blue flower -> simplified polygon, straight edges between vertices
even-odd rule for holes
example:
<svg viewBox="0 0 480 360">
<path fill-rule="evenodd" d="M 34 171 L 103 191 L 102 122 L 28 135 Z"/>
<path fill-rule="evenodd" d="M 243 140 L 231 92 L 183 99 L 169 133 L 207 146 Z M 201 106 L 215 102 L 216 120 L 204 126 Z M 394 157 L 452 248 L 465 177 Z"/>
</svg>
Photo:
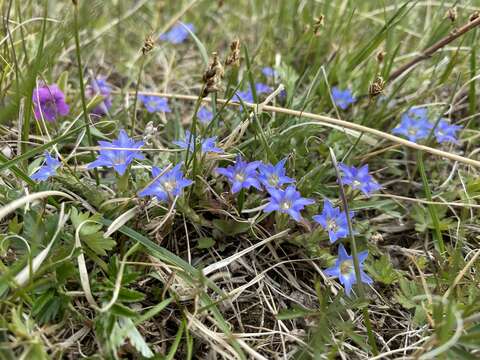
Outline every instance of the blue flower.
<svg viewBox="0 0 480 360">
<path fill-rule="evenodd" d="M 187 29 L 188 28 L 191 32 L 195 32 L 195 28 L 193 24 L 189 23 L 186 24 L 180 23 L 174 26 L 167 32 L 161 35 L 160 35 L 159 39 L 165 41 L 167 41 L 173 44 L 178 44 L 184 42 L 188 37 L 190 33 Z"/>
<path fill-rule="evenodd" d="M 93 98 L 97 94 L 103 97 L 103 101 L 98 104 L 92 111 L 92 113 L 98 116 L 103 116 L 107 114 L 112 105 L 111 93 L 112 89 L 110 85 L 107 83 L 106 79 L 102 77 L 102 78 L 93 79 L 89 85 L 86 90 L 86 94 L 88 98 Z"/>
<path fill-rule="evenodd" d="M 45 164 L 38 169 L 31 175 L 31 179 L 35 181 L 44 181 L 48 179 L 50 177 L 56 175 L 56 170 L 60 165 L 62 163 L 55 158 L 51 157 L 50 153 L 46 152 L 44 153 L 45 159 Z"/>
<path fill-rule="evenodd" d="M 144 157 L 139 150 L 145 143 L 142 141 L 136 142 L 128 137 L 128 136 L 124 129 L 120 130 L 118 139 L 111 142 L 101 141 L 98 142 L 100 146 L 99 155 L 95 161 L 87 165 L 88 169 L 104 166 L 109 167 L 113 167 L 116 172 L 120 175 L 124 174 L 127 168 L 134 159 L 143 160 Z"/>
<path fill-rule="evenodd" d="M 457 139 L 457 132 L 461 130 L 462 126 L 450 124 L 446 119 L 441 119 L 438 124 L 434 131 L 434 135 L 439 143 L 448 142 L 458 144 L 459 142 Z"/>
<path fill-rule="evenodd" d="M 156 167 L 152 167 L 152 175 L 155 180 L 138 194 L 141 197 L 149 196 L 156 197 L 159 201 L 164 202 L 171 200 L 175 197 L 181 195 L 184 187 L 190 186 L 193 182 L 192 180 L 184 178 L 184 175 L 180 168 L 182 164 L 180 162 L 172 169 L 159 176 L 162 172 L 162 170 Z"/>
<path fill-rule="evenodd" d="M 278 72 L 271 67 L 265 67 L 262 69 L 262 73 L 267 77 L 268 77 L 272 78 L 277 76 L 278 74 Z"/>
<path fill-rule="evenodd" d="M 273 90 L 271 87 L 263 83 L 256 83 L 255 86 L 255 90 L 257 94 L 267 94 L 272 92 Z"/>
<path fill-rule="evenodd" d="M 223 150 L 217 147 L 216 148 L 216 144 L 217 136 L 213 137 L 202 140 L 198 137 L 193 136 L 190 131 L 186 130 L 185 133 L 185 139 L 181 140 L 173 141 L 173 143 L 184 149 L 188 149 L 190 152 L 194 152 L 194 143 L 200 143 L 200 149 L 201 153 L 206 153 L 210 152 L 217 153 L 223 153 Z"/>
<path fill-rule="evenodd" d="M 280 160 L 276 165 L 268 164 L 261 163 L 258 168 L 259 174 L 258 178 L 262 184 L 266 187 L 278 187 L 282 185 L 288 183 L 292 183 L 296 181 L 291 178 L 286 176 L 286 172 L 285 165 L 287 159 Z"/>
<path fill-rule="evenodd" d="M 296 190 L 295 186 L 288 186 L 285 190 L 281 189 L 276 189 L 269 186 L 267 189 L 271 197 L 268 199 L 269 201 L 267 205 L 264 209 L 264 212 L 280 211 L 281 213 L 285 213 L 289 215 L 296 221 L 301 221 L 302 217 L 300 213 L 304 208 L 305 206 L 313 204 L 315 200 L 301 197 L 300 192 Z"/>
<path fill-rule="evenodd" d="M 347 237 L 349 234 L 348 224 L 346 214 L 337 207 L 334 208 L 329 200 L 325 199 L 324 204 L 323 210 L 321 214 L 313 216 L 313 219 L 322 226 L 322 228 L 328 231 L 330 242 L 333 243 L 339 239 Z M 353 212 L 349 213 L 351 219 L 353 216 Z"/>
<path fill-rule="evenodd" d="M 199 119 L 201 123 L 206 124 L 210 122 L 213 118 L 213 113 L 205 107 L 203 106 L 201 106 L 197 113 L 198 119 Z"/>
<path fill-rule="evenodd" d="M 246 91 L 237 91 L 233 97 L 233 98 L 239 102 L 240 102 L 241 99 L 243 102 L 252 103 L 254 102 L 252 90 L 248 90 Z"/>
<path fill-rule="evenodd" d="M 350 104 L 355 103 L 356 99 L 353 95 L 351 90 L 349 89 L 341 90 L 337 87 L 333 87 L 332 90 L 332 97 L 336 105 L 339 107 L 343 110 L 347 109 Z"/>
<path fill-rule="evenodd" d="M 168 100 L 165 98 L 157 96 L 149 95 L 139 95 L 138 97 L 145 107 L 149 113 L 160 112 L 171 112 L 171 110 L 168 105 Z"/>
<path fill-rule="evenodd" d="M 407 112 L 402 115 L 400 124 L 392 130 L 392 133 L 406 136 L 409 141 L 415 142 L 422 139 L 427 138 L 433 126 L 428 120 L 428 114 L 427 109 L 423 108 L 417 108 L 415 109 L 411 109 Z"/>
<path fill-rule="evenodd" d="M 346 295 L 350 296 L 353 284 L 357 283 L 356 282 L 356 277 L 354 268 L 353 257 L 348 255 L 343 245 L 339 244 L 339 255 L 336 261 L 335 265 L 323 271 L 328 276 L 335 277 L 339 277 L 340 283 L 344 286 Z M 364 265 L 363 263 L 366 259 L 368 255 L 368 251 L 363 251 L 358 254 L 358 259 L 360 267 L 360 272 L 361 282 L 368 284 L 372 284 L 373 280 L 364 272 Z"/>
<path fill-rule="evenodd" d="M 216 147 L 216 145 L 217 137 L 215 136 L 213 137 L 207 138 L 201 141 L 201 149 L 202 153 L 206 153 L 210 152 L 215 153 L 223 153 L 224 151 L 220 148 Z"/>
<path fill-rule="evenodd" d="M 343 173 L 342 180 L 345 185 L 350 185 L 352 189 L 360 190 L 367 196 L 374 192 L 382 188 L 373 178 L 368 172 L 368 164 L 361 167 L 357 169 L 353 166 L 350 167 L 340 162 L 339 167 Z"/>
<path fill-rule="evenodd" d="M 257 178 L 258 176 L 257 169 L 260 164 L 260 161 L 255 161 L 248 163 L 239 156 L 237 156 L 236 160 L 235 165 L 231 165 L 226 168 L 216 168 L 216 172 L 226 177 L 232 185 L 231 189 L 232 193 L 236 193 L 242 189 L 248 189 L 252 186 L 257 189 L 261 191 L 261 185 Z"/>
</svg>

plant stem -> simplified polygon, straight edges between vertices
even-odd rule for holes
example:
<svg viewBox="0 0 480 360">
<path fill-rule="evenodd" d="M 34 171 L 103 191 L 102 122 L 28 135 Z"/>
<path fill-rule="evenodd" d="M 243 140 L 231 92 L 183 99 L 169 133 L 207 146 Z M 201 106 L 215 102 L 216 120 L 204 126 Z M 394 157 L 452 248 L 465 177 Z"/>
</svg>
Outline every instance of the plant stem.
<svg viewBox="0 0 480 360">
<path fill-rule="evenodd" d="M 135 91 L 133 107 L 133 113 L 131 127 L 130 136 L 133 137 L 135 132 L 135 127 L 136 123 L 137 113 L 136 109 L 137 105 L 138 93 L 141 80 L 141 74 L 142 74 L 145 62 L 145 55 L 142 55 L 139 71 L 136 84 Z"/>
<path fill-rule="evenodd" d="M 81 61 L 80 43 L 79 39 L 78 18 L 78 4 L 74 3 L 74 30 L 75 38 L 76 54 L 78 66 L 79 79 L 80 85 L 80 89 L 83 113 L 86 131 L 87 139 L 90 147 L 92 147 L 93 143 L 89 125 L 89 120 L 88 116 L 86 100 L 85 95 L 85 89 L 83 75 L 83 69 Z M 101 184 L 100 183 L 99 176 L 97 169 L 94 169 L 94 173 L 97 185 Z M 90 150 L 91 158 L 93 162 L 95 158 L 95 154 L 93 150 Z"/>
<path fill-rule="evenodd" d="M 351 250 L 353 259 L 356 281 L 361 299 L 366 301 L 363 283 L 361 279 L 360 264 L 358 258 L 358 253 L 352 223 L 349 214 L 348 204 L 342 181 L 338 167 L 336 158 L 332 148 L 329 148 L 333 165 L 335 169 L 339 185 L 339 191 L 347 221 L 351 245 Z M 369 342 L 372 348 L 373 355 L 378 355 L 378 350 L 373 333 L 369 316 L 368 308 L 366 307 L 362 309 Z"/>
</svg>

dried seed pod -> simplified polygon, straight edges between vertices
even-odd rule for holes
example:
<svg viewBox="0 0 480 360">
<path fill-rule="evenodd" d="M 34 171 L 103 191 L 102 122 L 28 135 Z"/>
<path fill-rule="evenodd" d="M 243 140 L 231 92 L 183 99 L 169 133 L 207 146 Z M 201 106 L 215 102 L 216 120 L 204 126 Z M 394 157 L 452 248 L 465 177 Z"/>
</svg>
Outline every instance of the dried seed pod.
<svg viewBox="0 0 480 360">
<path fill-rule="evenodd" d="M 234 66 L 240 66 L 240 42 L 237 38 L 231 43 L 230 48 L 230 52 L 226 59 L 225 64 L 227 66 L 231 65 Z"/>
<path fill-rule="evenodd" d="M 320 35 L 320 31 L 324 26 L 324 16 L 322 13 L 319 17 L 315 17 L 314 20 L 314 22 L 312 26 L 313 28 L 313 32 L 315 36 L 319 36 Z"/>
<path fill-rule="evenodd" d="M 382 50 L 380 51 L 376 54 L 376 59 L 378 63 L 382 63 L 386 54 L 386 52 Z"/>
<path fill-rule="evenodd" d="M 448 9 L 445 15 L 445 18 L 449 19 L 451 22 L 455 22 L 458 16 L 457 9 L 456 7 L 452 7 Z"/>
<path fill-rule="evenodd" d="M 373 98 L 379 95 L 383 92 L 385 85 L 386 82 L 384 80 L 381 76 L 377 75 L 376 79 L 374 81 L 369 87 L 369 94 L 370 98 Z"/>
<path fill-rule="evenodd" d="M 155 45 L 155 42 L 152 35 L 150 34 L 146 36 L 143 46 L 141 50 L 143 55 L 145 55 L 153 49 Z"/>
<path fill-rule="evenodd" d="M 209 93 L 218 92 L 220 83 L 224 75 L 224 70 L 222 65 L 219 60 L 216 52 L 212 53 L 213 58 L 209 67 L 205 72 L 203 76 L 204 88 L 202 93 L 202 97 L 206 97 Z"/>
</svg>

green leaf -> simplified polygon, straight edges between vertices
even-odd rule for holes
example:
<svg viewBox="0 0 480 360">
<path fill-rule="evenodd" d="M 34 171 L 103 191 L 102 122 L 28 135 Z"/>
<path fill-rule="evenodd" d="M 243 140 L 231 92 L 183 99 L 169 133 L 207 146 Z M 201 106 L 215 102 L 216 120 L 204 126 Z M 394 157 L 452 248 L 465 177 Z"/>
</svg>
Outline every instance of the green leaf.
<svg viewBox="0 0 480 360">
<path fill-rule="evenodd" d="M 315 315 L 319 314 L 318 313 L 317 311 L 313 310 L 306 309 L 299 306 L 294 306 L 293 308 L 289 309 L 280 310 L 276 317 L 279 320 L 289 320 L 299 318 L 304 318 L 308 316 Z"/>
<path fill-rule="evenodd" d="M 133 322 L 130 318 L 124 318 L 120 318 L 118 323 L 120 328 L 120 332 L 124 337 L 129 339 L 131 343 L 135 348 L 143 357 L 150 358 L 154 356 L 154 354 L 151 350 L 143 337 L 140 333 L 135 326 Z"/>
<path fill-rule="evenodd" d="M 116 242 L 110 238 L 105 238 L 103 235 L 103 231 L 99 233 L 93 234 L 86 236 L 81 237 L 83 242 L 92 250 L 98 255 L 103 256 L 107 255 L 106 251 L 112 249 L 116 246 Z"/>
<path fill-rule="evenodd" d="M 77 230 L 81 225 L 80 232 L 80 238 L 88 247 L 98 255 L 103 256 L 107 255 L 106 251 L 112 249 L 116 246 L 116 242 L 109 237 L 105 238 L 103 231 L 100 231 L 103 226 L 100 222 L 101 218 L 100 214 L 96 214 L 92 216 L 87 212 L 83 213 L 72 207 L 71 212 L 71 222 Z"/>
<path fill-rule="evenodd" d="M 234 236 L 239 234 L 244 233 L 250 230 L 250 224 L 246 222 L 237 222 L 233 220 L 228 220 L 216 219 L 212 222 L 214 226 L 214 227 L 226 235 L 230 236 Z"/>
<path fill-rule="evenodd" d="M 369 271 L 376 281 L 378 281 L 388 285 L 396 282 L 399 276 L 392 264 L 388 256 L 382 255 L 379 260 L 373 262 L 372 266 L 368 266 Z"/>
<path fill-rule="evenodd" d="M 197 248 L 200 249 L 206 249 L 214 246 L 215 242 L 215 240 L 211 237 L 202 237 L 198 239 L 197 240 L 198 243 Z"/>
</svg>

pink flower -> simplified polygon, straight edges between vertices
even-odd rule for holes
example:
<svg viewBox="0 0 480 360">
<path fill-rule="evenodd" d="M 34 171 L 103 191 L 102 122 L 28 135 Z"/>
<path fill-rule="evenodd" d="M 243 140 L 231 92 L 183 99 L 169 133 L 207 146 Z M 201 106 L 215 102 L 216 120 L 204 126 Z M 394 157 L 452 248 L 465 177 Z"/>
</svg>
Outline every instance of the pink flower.
<svg viewBox="0 0 480 360">
<path fill-rule="evenodd" d="M 41 119 L 43 117 L 46 121 L 54 122 L 58 116 L 64 116 L 68 114 L 70 110 L 68 104 L 65 103 L 65 96 L 56 84 L 52 84 L 50 85 L 43 85 L 34 89 L 32 97 L 34 105 L 34 113 L 37 120 Z"/>
</svg>

